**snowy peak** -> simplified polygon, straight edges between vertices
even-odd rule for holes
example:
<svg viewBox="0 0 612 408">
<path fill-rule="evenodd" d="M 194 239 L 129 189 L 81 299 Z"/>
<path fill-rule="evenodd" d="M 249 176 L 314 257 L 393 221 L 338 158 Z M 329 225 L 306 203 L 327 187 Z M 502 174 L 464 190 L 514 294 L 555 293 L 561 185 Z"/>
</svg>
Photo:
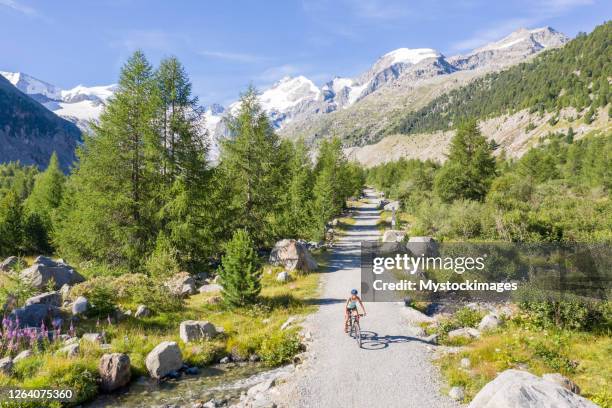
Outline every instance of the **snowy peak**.
<svg viewBox="0 0 612 408">
<path fill-rule="evenodd" d="M 295 106 L 305 101 L 310 100 L 317 99 L 322 91 L 310 80 L 302 75 L 297 77 L 284 77 L 270 88 L 261 94 L 259 97 L 260 102 L 265 110 L 269 112 L 274 111 L 282 111 Z"/>
<path fill-rule="evenodd" d="M 12 72 L 0 71 L 0 75 L 4 76 L 7 79 L 18 89 L 24 93 L 31 96 L 41 96 L 50 99 L 56 100 L 61 98 L 61 90 L 60 88 L 43 81 L 37 79 L 29 75 L 19 72 Z"/>
<path fill-rule="evenodd" d="M 379 58 L 372 68 L 373 71 L 378 72 L 383 70 L 396 64 L 407 64 L 412 65 L 417 64 L 422 61 L 429 58 L 438 58 L 442 56 L 438 51 L 430 48 L 420 48 L 416 49 L 404 48 L 399 48 L 388 53 Z"/>
<path fill-rule="evenodd" d="M 61 90 L 61 100 L 65 102 L 78 102 L 86 100 L 104 103 L 113 95 L 117 88 L 117 85 L 113 84 L 114 85 L 100 86 L 88 87 L 81 85 L 79 85 L 69 90 Z"/>
<path fill-rule="evenodd" d="M 558 47 L 570 40 L 564 35 L 549 27 L 544 27 L 530 30 L 523 28 L 517 30 L 500 40 L 476 49 L 471 54 L 487 51 L 498 51 L 518 46 L 530 47 L 535 49 L 539 49 L 553 47 Z"/>
</svg>

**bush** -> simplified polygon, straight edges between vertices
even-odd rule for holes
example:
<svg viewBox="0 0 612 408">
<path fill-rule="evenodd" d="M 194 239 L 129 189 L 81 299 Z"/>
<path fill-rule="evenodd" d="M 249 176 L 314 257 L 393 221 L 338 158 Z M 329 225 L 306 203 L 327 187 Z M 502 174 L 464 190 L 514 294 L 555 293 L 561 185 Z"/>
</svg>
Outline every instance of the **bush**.
<svg viewBox="0 0 612 408">
<path fill-rule="evenodd" d="M 563 329 L 588 331 L 598 327 L 610 327 L 610 307 L 609 302 L 604 302 L 586 301 L 575 298 L 573 299 L 551 300 L 541 300 L 537 301 L 525 300 L 519 303 L 520 308 L 528 314 L 525 323 L 537 328 L 549 328 L 558 327 Z"/>
<path fill-rule="evenodd" d="M 259 352 L 260 356 L 266 365 L 271 366 L 278 366 L 282 364 L 290 362 L 293 357 L 301 350 L 301 344 L 297 334 L 294 332 L 278 331 L 263 340 Z"/>
<path fill-rule="evenodd" d="M 222 265 L 219 272 L 223 289 L 222 294 L 225 302 L 231 306 L 244 306 L 255 302 L 261 290 L 261 275 L 262 273 L 258 256 L 254 248 L 254 244 L 246 230 L 237 230 L 228 244 L 226 249 L 226 253 L 222 258 Z"/>
</svg>

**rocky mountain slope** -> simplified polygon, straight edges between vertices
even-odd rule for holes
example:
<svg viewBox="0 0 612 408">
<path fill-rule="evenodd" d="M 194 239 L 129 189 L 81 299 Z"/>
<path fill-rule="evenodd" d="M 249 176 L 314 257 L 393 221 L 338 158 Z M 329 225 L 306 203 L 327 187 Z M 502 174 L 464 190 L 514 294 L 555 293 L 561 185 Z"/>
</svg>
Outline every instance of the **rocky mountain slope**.
<svg viewBox="0 0 612 408">
<path fill-rule="evenodd" d="M 81 139 L 81 133 L 75 125 L 59 117 L 36 101 L 23 93 L 0 74 L 0 162 L 19 161 L 23 164 L 32 164 L 45 168 L 53 151 L 57 153 L 59 161 L 63 169 L 68 169 L 75 160 L 75 150 Z M 54 92 L 53 88 L 44 87 L 35 89 L 42 95 Z"/>
</svg>

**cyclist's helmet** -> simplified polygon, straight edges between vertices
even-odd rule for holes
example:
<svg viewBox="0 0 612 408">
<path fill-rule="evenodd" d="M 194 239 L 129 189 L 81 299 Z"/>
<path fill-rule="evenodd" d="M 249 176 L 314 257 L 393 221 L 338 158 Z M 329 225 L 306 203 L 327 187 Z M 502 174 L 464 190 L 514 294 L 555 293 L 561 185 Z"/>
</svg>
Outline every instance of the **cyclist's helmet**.
<svg viewBox="0 0 612 408">
<path fill-rule="evenodd" d="M 358 292 L 357 289 L 352 289 L 351 292 L 352 295 L 357 295 Z"/>
</svg>

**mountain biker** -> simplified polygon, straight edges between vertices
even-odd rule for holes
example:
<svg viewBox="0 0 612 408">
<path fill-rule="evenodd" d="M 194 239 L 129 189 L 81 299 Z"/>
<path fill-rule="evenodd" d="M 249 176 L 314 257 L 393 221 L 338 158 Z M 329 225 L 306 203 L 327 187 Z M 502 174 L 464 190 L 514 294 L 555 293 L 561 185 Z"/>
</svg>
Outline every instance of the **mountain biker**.
<svg viewBox="0 0 612 408">
<path fill-rule="evenodd" d="M 351 296 L 347 299 L 345 307 L 345 332 L 348 333 L 349 319 L 351 313 L 358 313 L 357 304 L 358 302 L 361 307 L 364 316 L 366 315 L 366 311 L 361 299 L 358 295 L 357 289 L 351 289 Z"/>
</svg>

